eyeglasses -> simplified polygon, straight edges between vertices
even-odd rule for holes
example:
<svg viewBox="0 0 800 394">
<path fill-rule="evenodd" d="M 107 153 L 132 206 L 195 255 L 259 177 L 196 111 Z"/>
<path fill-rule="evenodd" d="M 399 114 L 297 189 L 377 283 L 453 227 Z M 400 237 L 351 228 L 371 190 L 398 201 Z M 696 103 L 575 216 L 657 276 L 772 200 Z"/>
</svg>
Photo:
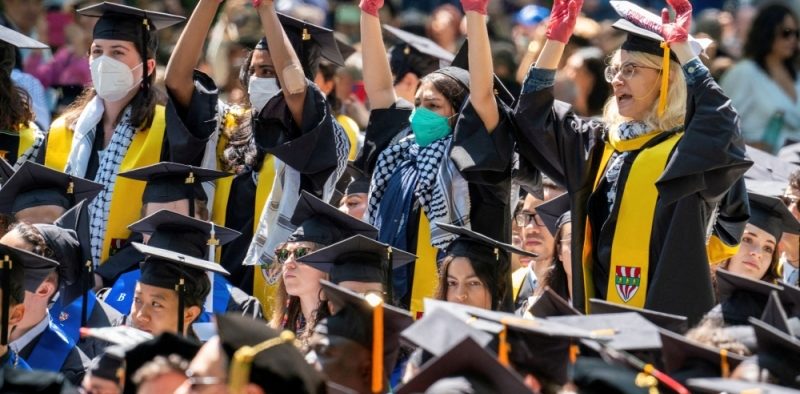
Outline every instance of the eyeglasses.
<svg viewBox="0 0 800 394">
<path fill-rule="evenodd" d="M 783 28 L 780 33 L 780 36 L 784 39 L 790 39 L 788 38 L 793 37 L 796 39 L 800 39 L 800 30 L 796 29 L 787 28 Z"/>
<path fill-rule="evenodd" d="M 312 248 L 306 247 L 299 247 L 291 251 L 286 248 L 280 248 L 276 249 L 274 254 L 276 259 L 281 263 L 285 263 L 293 254 L 295 259 L 299 259 L 312 252 Z"/>
<path fill-rule="evenodd" d="M 224 384 L 226 383 L 224 378 L 209 376 L 198 376 L 194 375 L 193 371 L 188 370 L 184 373 L 191 387 L 192 392 L 200 391 L 201 387 Z"/>
<path fill-rule="evenodd" d="M 610 83 L 613 81 L 617 74 L 621 72 L 621 78 L 627 80 L 633 78 L 636 72 L 636 68 L 641 68 L 654 70 L 661 71 L 661 69 L 652 67 L 638 65 L 631 63 L 627 63 L 621 66 L 623 67 L 613 66 L 607 66 L 604 71 L 605 80 Z"/>
<path fill-rule="evenodd" d="M 515 216 L 515 220 L 518 226 L 523 227 L 527 226 L 533 221 L 536 226 L 544 226 L 544 223 L 539 215 L 535 213 L 520 212 Z"/>
</svg>

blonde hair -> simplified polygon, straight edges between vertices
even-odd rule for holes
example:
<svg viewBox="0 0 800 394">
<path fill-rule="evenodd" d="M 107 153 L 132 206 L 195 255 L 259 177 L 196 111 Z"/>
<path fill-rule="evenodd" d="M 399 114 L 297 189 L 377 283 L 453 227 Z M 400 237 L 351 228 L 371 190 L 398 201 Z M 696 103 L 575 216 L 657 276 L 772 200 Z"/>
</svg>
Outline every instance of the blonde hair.
<svg viewBox="0 0 800 394">
<path fill-rule="evenodd" d="M 682 68 L 676 61 L 671 60 L 666 110 L 660 118 L 657 113 L 658 101 L 657 97 L 644 121 L 652 130 L 668 130 L 684 125 L 686 111 L 687 91 L 686 82 Z M 603 112 L 603 119 L 608 126 L 610 130 L 615 130 L 621 123 L 632 120 L 619 114 L 615 97 L 612 95 L 606 103 Z M 641 65 L 661 69 L 662 58 L 648 53 L 633 51 L 627 51 L 631 61 Z M 619 57 L 622 49 L 618 49 L 609 58 L 609 64 Z M 659 84 L 661 79 L 659 74 Z"/>
</svg>

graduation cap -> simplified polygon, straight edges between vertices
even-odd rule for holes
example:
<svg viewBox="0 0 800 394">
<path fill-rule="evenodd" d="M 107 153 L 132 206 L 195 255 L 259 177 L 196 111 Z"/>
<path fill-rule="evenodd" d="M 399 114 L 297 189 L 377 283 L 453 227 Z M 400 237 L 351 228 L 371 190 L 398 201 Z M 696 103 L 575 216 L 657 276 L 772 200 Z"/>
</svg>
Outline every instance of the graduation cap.
<svg viewBox="0 0 800 394">
<path fill-rule="evenodd" d="M 341 55 L 343 60 L 345 61 L 353 54 L 358 51 L 354 47 L 346 42 L 335 34 L 334 37 L 339 51 Z"/>
<path fill-rule="evenodd" d="M 344 60 L 340 51 L 332 30 L 287 15 L 279 12 L 278 17 L 286 35 L 301 63 L 306 76 L 310 80 L 314 79 L 318 62 L 320 57 L 324 58 L 332 63 L 340 66 L 344 66 Z M 262 38 L 256 45 L 255 49 L 260 50 L 269 50 L 266 38 Z"/>
<path fill-rule="evenodd" d="M 249 381 L 275 393 L 318 393 L 325 383 L 323 377 L 308 364 L 301 353 L 294 345 L 295 339 L 293 333 L 286 331 L 280 333 L 267 326 L 264 322 L 233 314 L 221 314 L 216 317 L 221 346 L 229 358 L 229 371 L 228 376 L 230 393 L 239 393 Z"/>
<path fill-rule="evenodd" d="M 524 385 L 520 376 L 515 372 L 498 363 L 494 356 L 485 350 L 480 345 L 470 338 L 466 338 L 445 354 L 426 364 L 416 376 L 396 390 L 396 394 L 447 392 L 504 393 L 522 393 L 531 391 Z M 449 389 L 462 391 L 447 391 Z"/>
<path fill-rule="evenodd" d="M 762 321 L 792 336 L 795 336 L 792 327 L 790 326 L 788 317 L 782 305 L 777 292 L 773 292 L 769 295 L 767 304 L 761 317 Z"/>
<path fill-rule="evenodd" d="M 122 387 L 125 380 L 125 349 L 121 346 L 116 345 L 105 348 L 103 353 L 92 360 L 87 372 L 93 377 L 104 379 L 114 382 L 117 386 Z"/>
<path fill-rule="evenodd" d="M 430 313 L 436 313 L 441 310 L 444 310 L 460 319 L 472 328 L 488 333 L 496 337 L 504 330 L 504 325 L 490 321 L 486 317 L 489 312 L 485 309 L 467 305 L 429 298 L 425 298 L 423 301 L 424 310 L 426 315 Z"/>
<path fill-rule="evenodd" d="M 509 253 L 536 258 L 537 254 L 525 251 L 514 246 L 493 239 L 464 227 L 451 225 L 439 222 L 435 225 L 446 231 L 459 236 L 458 238 L 451 242 L 446 251 L 447 255 L 470 258 L 473 263 L 480 263 L 485 262 L 494 263 L 509 259 Z"/>
<path fill-rule="evenodd" d="M 8 345 L 9 323 L 9 312 L 13 296 L 14 303 L 18 304 L 24 302 L 24 291 L 34 292 L 47 276 L 51 272 L 57 267 L 58 263 L 52 260 L 27 251 L 6 245 L 0 243 L 0 283 L 2 287 L 2 292 L 0 324 L 0 345 Z"/>
<path fill-rule="evenodd" d="M 564 193 L 559 196 L 545 202 L 535 208 L 536 213 L 538 214 L 544 223 L 551 235 L 555 236 L 558 230 L 559 219 L 565 214 L 570 212 L 570 202 L 568 193 Z"/>
<path fill-rule="evenodd" d="M 126 360 L 124 394 L 131 394 L 136 393 L 137 388 L 132 379 L 136 372 L 147 363 L 153 360 L 158 356 L 169 357 L 173 355 L 177 355 L 184 360 L 191 361 L 194 357 L 200 348 L 201 344 L 195 340 L 168 332 L 166 332 L 150 340 L 141 343 L 130 349 L 126 350 L 125 355 Z"/>
<path fill-rule="evenodd" d="M 749 179 L 745 178 L 746 189 L 752 193 L 780 199 L 784 195 L 788 185 L 788 181 L 761 180 Z"/>
<path fill-rule="evenodd" d="M 800 165 L 800 143 L 793 143 L 795 144 L 788 145 L 781 148 L 778 153 L 778 157 L 783 161 L 797 165 Z"/>
<path fill-rule="evenodd" d="M 392 372 L 400 347 L 399 337 L 401 332 L 410 326 L 413 322 L 413 318 L 407 311 L 385 304 L 378 296 L 371 294 L 365 297 L 327 281 L 321 279 L 320 283 L 330 303 L 334 305 L 335 313 L 327 318 L 315 330 L 322 335 L 342 337 L 353 341 L 370 350 L 372 355 L 372 392 L 383 392 L 385 379 Z"/>
<path fill-rule="evenodd" d="M 758 362 L 760 367 L 769 371 L 777 380 L 780 385 L 796 388 L 800 389 L 800 340 L 762 321 L 755 318 L 750 318 L 749 323 L 753 326 L 758 344 Z"/>
<path fill-rule="evenodd" d="M 9 162 L 3 158 L 0 158 L 0 185 L 5 183 L 14 175 L 15 171 Z"/>
<path fill-rule="evenodd" d="M 379 282 L 384 284 L 386 289 L 390 292 L 392 284 L 391 275 L 393 270 L 415 261 L 417 257 L 414 255 L 369 238 L 359 234 L 311 253 L 297 260 L 329 274 L 330 281 L 337 284 L 346 281 L 371 282 Z M 391 294 L 386 298 L 391 300 Z"/>
<path fill-rule="evenodd" d="M 371 178 L 360 169 L 355 166 L 353 162 L 349 162 L 346 171 L 346 175 L 349 176 L 350 180 L 343 194 L 346 196 L 348 195 L 361 193 L 368 194 L 371 182 Z"/>
<path fill-rule="evenodd" d="M 346 214 L 333 206 L 323 201 L 306 191 L 302 192 L 290 222 L 297 227 L 287 241 L 292 242 L 299 242 L 303 241 L 312 242 L 327 246 L 333 244 L 353 235 L 361 234 L 369 238 L 377 238 L 378 232 L 377 228 L 363 221 Z"/>
<path fill-rule="evenodd" d="M 81 339 L 89 337 L 98 339 L 105 342 L 122 347 L 126 349 L 131 349 L 140 344 L 153 339 L 153 335 L 149 333 L 130 326 L 120 325 L 122 326 L 100 327 L 93 328 L 91 327 L 81 327 L 80 332 Z"/>
<path fill-rule="evenodd" d="M 514 105 L 515 98 L 508 90 L 496 75 L 493 75 L 494 81 L 494 93 L 502 103 L 510 107 Z M 468 51 L 468 40 L 465 40 L 452 62 L 451 66 L 463 69 L 464 70 L 469 71 Z M 469 89 L 469 85 L 467 83 L 467 89 Z"/>
<path fill-rule="evenodd" d="M 531 306 L 528 311 L 532 316 L 543 318 L 554 316 L 563 316 L 582 315 L 582 313 L 573 307 L 567 300 L 560 296 L 548 286 L 544 288 L 544 292 Z"/>
<path fill-rule="evenodd" d="M 172 162 L 162 162 L 117 174 L 121 177 L 148 182 L 142 196 L 142 203 L 154 202 L 161 203 L 189 199 L 189 216 L 194 216 L 194 199 L 208 201 L 207 197 L 201 183 L 212 181 L 234 175 L 228 173 Z"/>
<path fill-rule="evenodd" d="M 128 226 L 131 231 L 151 235 L 147 245 L 185 254 L 197 258 L 214 259 L 213 249 L 217 246 L 228 244 L 241 235 L 240 232 L 221 226 L 217 225 L 210 221 L 204 221 L 168 210 L 160 210 Z"/>
<path fill-rule="evenodd" d="M 599 314 L 576 316 L 553 316 L 546 319 L 569 326 L 581 328 L 589 331 L 598 338 L 603 338 L 605 343 L 611 348 L 626 351 L 655 351 L 661 349 L 661 342 L 658 327 L 637 313 L 628 312 L 624 313 Z"/>
<path fill-rule="evenodd" d="M 724 393 L 777 394 L 800 394 L 800 391 L 772 384 L 759 382 L 753 382 L 735 379 L 717 378 L 695 378 L 687 380 L 687 386 L 695 392 L 700 393 Z"/>
<path fill-rule="evenodd" d="M 396 44 L 389 49 L 389 60 L 391 70 L 395 77 L 394 82 L 396 84 L 409 72 L 415 74 L 420 79 L 442 67 L 451 63 L 455 56 L 450 52 L 437 44 L 429 38 L 417 35 L 389 25 L 384 24 L 383 27 L 388 33 L 396 39 Z"/>
<path fill-rule="evenodd" d="M 592 314 L 620 313 L 629 312 L 636 312 L 649 321 L 657 326 L 679 334 L 684 334 L 688 329 L 688 322 L 685 316 L 676 315 L 654 311 L 646 309 L 637 308 L 596 299 L 590 299 L 590 309 Z"/>
<path fill-rule="evenodd" d="M 792 173 L 800 170 L 800 167 L 769 153 L 746 144 L 746 152 L 748 157 L 753 161 L 753 165 L 747 170 L 744 176 L 747 180 L 768 181 L 772 181 L 782 183 L 785 189 Z M 782 190 L 780 195 L 784 194 Z"/>
<path fill-rule="evenodd" d="M 782 290 L 779 294 L 784 306 L 788 308 L 789 315 L 794 316 L 800 316 L 800 288 L 782 281 L 780 283 Z"/>
<path fill-rule="evenodd" d="M 432 311 L 427 311 L 422 317 L 401 333 L 401 338 L 435 357 L 439 357 L 466 338 L 471 338 L 482 347 L 486 348 L 491 344 L 495 336 L 468 323 L 463 316 L 459 316 L 458 312 L 445 308 L 436 308 Z M 498 334 L 503 328 L 498 325 Z"/>
<path fill-rule="evenodd" d="M 768 297 L 772 291 L 781 291 L 781 287 L 773 284 L 736 274 L 719 267 L 716 271 L 718 298 L 720 302 L 722 315 L 726 324 L 735 325 L 747 324 L 748 318 L 761 316 L 768 300 Z"/>
<path fill-rule="evenodd" d="M 56 205 L 62 207 L 66 210 L 72 207 L 77 201 L 86 200 L 91 201 L 104 188 L 101 184 L 60 172 L 27 160 L 0 189 L 0 212 L 14 214 L 24 209 L 45 205 Z"/>
<path fill-rule="evenodd" d="M 729 377 L 731 373 L 746 357 L 724 349 L 713 348 L 691 340 L 683 336 L 667 330 L 661 330 L 662 354 L 666 373 L 680 375 L 683 380 L 690 377 Z"/>
<path fill-rule="evenodd" d="M 185 20 L 183 17 L 170 14 L 145 10 L 130 6 L 107 2 L 103 2 L 77 10 L 80 15 L 99 18 L 94 27 L 93 39 L 105 39 L 129 41 L 135 45 L 143 61 L 148 58 L 147 54 L 148 50 L 154 54 L 157 50 L 158 44 L 158 38 L 157 31 L 172 26 Z M 144 78 L 143 83 L 147 84 L 148 79 Z"/>
<path fill-rule="evenodd" d="M 751 216 L 750 215 L 749 223 L 767 232 L 775 237 L 776 242 L 780 240 L 783 233 L 800 234 L 800 222 L 795 218 L 782 201 L 776 198 L 754 193 L 748 192 Z"/>
<path fill-rule="evenodd" d="M 74 231 L 77 237 L 79 248 L 78 260 L 72 261 L 70 265 L 60 270 L 60 279 L 74 278 L 70 281 L 60 280 L 59 285 L 60 299 L 63 307 L 69 304 L 76 298 L 86 295 L 94 285 L 94 265 L 91 250 L 90 225 L 88 213 L 88 200 L 82 200 L 63 214 L 62 216 L 55 220 L 53 224 L 61 228 Z M 81 311 L 81 325 L 85 324 L 88 319 L 87 313 L 88 309 L 88 297 L 83 297 Z"/>
<path fill-rule="evenodd" d="M 203 301 L 211 290 L 206 272 L 213 272 L 225 275 L 230 275 L 221 265 L 211 262 L 176 252 L 134 242 L 132 245 L 140 252 L 148 257 L 141 266 L 141 274 L 139 282 L 144 284 L 176 291 L 178 295 L 178 318 L 177 333 L 183 333 L 184 325 L 183 317 L 184 308 L 187 303 L 202 306 Z"/>
<path fill-rule="evenodd" d="M 10 28 L 0 25 L 0 71 L 10 74 L 16 64 L 17 50 L 22 48 L 41 49 L 49 49 L 49 46 L 22 34 Z"/>
</svg>

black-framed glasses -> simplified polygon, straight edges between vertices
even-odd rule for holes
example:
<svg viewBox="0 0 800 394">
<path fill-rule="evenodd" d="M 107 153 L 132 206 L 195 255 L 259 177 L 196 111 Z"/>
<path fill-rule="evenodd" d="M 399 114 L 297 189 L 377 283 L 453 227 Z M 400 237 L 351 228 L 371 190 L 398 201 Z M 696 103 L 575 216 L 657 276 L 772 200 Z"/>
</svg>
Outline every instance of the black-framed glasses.
<svg viewBox="0 0 800 394">
<path fill-rule="evenodd" d="M 285 263 L 294 254 L 295 259 L 299 259 L 312 252 L 312 248 L 306 247 L 299 247 L 293 250 L 290 250 L 286 248 L 280 248 L 276 249 L 274 254 L 276 259 L 281 263 Z"/>
<path fill-rule="evenodd" d="M 539 215 L 535 213 L 521 212 L 514 216 L 516 222 L 519 227 L 524 227 L 528 225 L 532 222 L 538 226 L 544 226 L 544 223 Z"/>
<path fill-rule="evenodd" d="M 621 73 L 621 78 L 627 80 L 632 78 L 636 73 L 636 69 L 640 68 L 656 70 L 660 72 L 661 69 L 653 67 L 644 66 L 631 63 L 626 63 L 620 67 L 618 66 L 607 66 L 604 71 L 605 80 L 610 83 L 612 82 L 617 75 Z"/>
<path fill-rule="evenodd" d="M 791 37 L 793 37 L 796 39 L 800 39 L 800 30 L 796 29 L 787 28 L 783 28 L 780 33 L 780 35 L 783 39 L 787 39 Z"/>
</svg>

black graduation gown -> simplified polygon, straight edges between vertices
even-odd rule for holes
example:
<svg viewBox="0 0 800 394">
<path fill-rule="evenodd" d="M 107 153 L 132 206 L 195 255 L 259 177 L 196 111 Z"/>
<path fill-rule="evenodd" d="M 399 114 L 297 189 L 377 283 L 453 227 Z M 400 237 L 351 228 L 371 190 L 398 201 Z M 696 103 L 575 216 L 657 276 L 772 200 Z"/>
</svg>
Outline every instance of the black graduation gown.
<svg viewBox="0 0 800 394">
<path fill-rule="evenodd" d="M 121 320 L 122 314 L 98 298 L 94 307 L 86 322 L 86 327 L 94 328 L 113 327 L 115 322 Z M 81 338 L 77 345 L 86 355 L 89 359 L 93 359 L 98 356 L 104 353 L 106 347 L 110 346 L 110 343 L 91 337 Z"/>
<path fill-rule="evenodd" d="M 685 134 L 675 148 L 657 184 L 659 195 L 656 205 L 651 237 L 649 279 L 645 307 L 658 311 L 687 316 L 691 325 L 695 323 L 715 304 L 706 252 L 706 229 L 712 213 L 729 188 L 739 179 L 751 164 L 745 157 L 745 148 L 738 126 L 738 116 L 730 102 L 705 68 L 694 60 L 689 67 L 698 70 L 696 77 L 687 79 L 688 95 Z M 610 252 L 619 204 L 609 214 L 604 192 L 606 186 L 604 178 L 593 194 L 593 184 L 598 172 L 606 138 L 606 126 L 600 121 L 578 117 L 568 104 L 554 100 L 552 84 L 539 90 L 527 89 L 521 96 L 515 112 L 519 132 L 520 155 L 556 182 L 566 186 L 571 198 L 573 232 L 572 253 L 574 305 L 580 310 L 585 310 L 585 293 L 581 260 L 587 214 L 594 223 L 603 223 L 602 228 L 593 228 L 594 297 L 605 299 L 610 263 Z M 617 202 L 620 197 L 637 152 L 631 152 L 623 165 L 618 181 Z M 532 68 L 528 78 L 535 80 L 547 71 Z"/>
</svg>

